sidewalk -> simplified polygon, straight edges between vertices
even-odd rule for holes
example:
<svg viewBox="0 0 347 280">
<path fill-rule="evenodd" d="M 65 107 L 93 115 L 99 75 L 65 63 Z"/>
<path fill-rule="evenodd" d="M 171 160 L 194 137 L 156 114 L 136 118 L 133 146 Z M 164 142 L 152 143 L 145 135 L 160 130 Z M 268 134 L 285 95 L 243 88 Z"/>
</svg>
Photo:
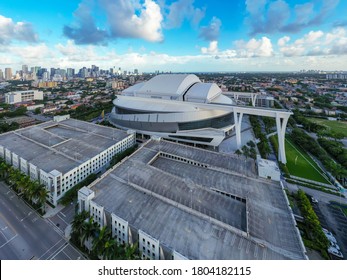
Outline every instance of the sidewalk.
<svg viewBox="0 0 347 280">
<path fill-rule="evenodd" d="M 60 212 L 65 206 L 64 206 L 60 204 L 59 204 L 54 208 L 53 209 L 50 205 L 46 204 L 45 207 L 46 205 L 46 212 L 44 216 L 43 214 L 43 218 L 50 218 L 54 216 Z"/>
</svg>

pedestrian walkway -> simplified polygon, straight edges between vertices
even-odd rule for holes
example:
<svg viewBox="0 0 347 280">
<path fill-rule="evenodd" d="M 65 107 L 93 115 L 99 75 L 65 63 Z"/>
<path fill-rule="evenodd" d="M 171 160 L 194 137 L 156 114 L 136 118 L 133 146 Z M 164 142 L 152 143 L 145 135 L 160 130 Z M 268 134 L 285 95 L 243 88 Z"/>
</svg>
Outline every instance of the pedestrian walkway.
<svg viewBox="0 0 347 280">
<path fill-rule="evenodd" d="M 60 204 L 59 204 L 54 208 L 47 204 L 46 205 L 46 212 L 44 216 L 43 214 L 43 218 L 50 218 L 54 216 L 60 212 L 65 206 L 64 206 Z"/>
</svg>

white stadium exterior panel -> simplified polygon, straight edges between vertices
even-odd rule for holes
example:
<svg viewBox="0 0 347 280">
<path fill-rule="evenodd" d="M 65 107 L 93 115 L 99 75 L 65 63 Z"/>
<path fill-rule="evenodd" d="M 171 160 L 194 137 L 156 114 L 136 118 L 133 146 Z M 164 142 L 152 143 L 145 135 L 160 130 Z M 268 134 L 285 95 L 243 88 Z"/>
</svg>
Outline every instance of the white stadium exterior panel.
<svg viewBox="0 0 347 280">
<path fill-rule="evenodd" d="M 149 135 L 156 135 L 161 137 L 183 142 L 207 145 L 216 147 L 230 134 L 234 126 L 233 113 L 229 110 L 206 105 L 212 103 L 231 105 L 233 100 L 223 95 L 221 90 L 216 84 L 210 83 L 202 83 L 197 76 L 190 74 L 170 74 L 168 75 L 159 75 L 146 82 L 135 85 L 125 90 L 121 96 L 114 100 L 115 107 L 111 113 L 110 120 L 115 126 L 125 129 L 135 129 L 137 133 Z"/>
</svg>

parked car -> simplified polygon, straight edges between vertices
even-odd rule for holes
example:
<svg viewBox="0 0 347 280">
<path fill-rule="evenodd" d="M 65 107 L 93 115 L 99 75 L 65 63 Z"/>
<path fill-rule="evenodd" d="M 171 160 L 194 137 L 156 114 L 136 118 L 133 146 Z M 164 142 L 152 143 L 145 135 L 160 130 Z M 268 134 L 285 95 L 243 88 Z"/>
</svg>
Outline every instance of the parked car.
<svg viewBox="0 0 347 280">
<path fill-rule="evenodd" d="M 323 228 L 322 229 L 323 231 L 328 240 L 332 242 L 337 243 L 336 239 L 331 232 Z"/>
<path fill-rule="evenodd" d="M 311 197 L 311 202 L 314 203 L 318 203 L 318 201 L 315 197 Z"/>
<path fill-rule="evenodd" d="M 328 253 L 330 253 L 330 254 L 340 258 L 343 258 L 343 254 L 337 249 L 336 248 L 331 246 L 331 247 L 328 248 Z"/>
<path fill-rule="evenodd" d="M 340 248 L 337 243 L 330 241 L 330 247 L 333 247 L 340 251 Z"/>
</svg>

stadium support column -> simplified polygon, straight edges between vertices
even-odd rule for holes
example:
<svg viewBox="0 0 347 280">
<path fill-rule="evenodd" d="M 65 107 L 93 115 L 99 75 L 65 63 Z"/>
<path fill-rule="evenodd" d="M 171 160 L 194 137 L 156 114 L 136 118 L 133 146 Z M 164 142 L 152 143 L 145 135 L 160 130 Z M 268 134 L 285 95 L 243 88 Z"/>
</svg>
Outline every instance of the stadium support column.
<svg viewBox="0 0 347 280">
<path fill-rule="evenodd" d="M 254 108 L 255 106 L 256 99 L 258 94 L 256 93 L 251 93 L 251 97 L 252 105 Z"/>
<path fill-rule="evenodd" d="M 278 138 L 279 148 L 278 154 L 279 158 L 279 161 L 283 163 L 284 164 L 286 164 L 285 143 L 285 136 L 286 128 L 289 117 L 289 115 L 285 115 L 278 113 L 276 115 L 276 121 Z"/>
<path fill-rule="evenodd" d="M 241 126 L 243 114 L 244 113 L 238 112 L 235 109 L 234 111 L 234 118 L 235 126 L 236 138 L 237 148 L 240 149 L 241 147 Z"/>
</svg>

